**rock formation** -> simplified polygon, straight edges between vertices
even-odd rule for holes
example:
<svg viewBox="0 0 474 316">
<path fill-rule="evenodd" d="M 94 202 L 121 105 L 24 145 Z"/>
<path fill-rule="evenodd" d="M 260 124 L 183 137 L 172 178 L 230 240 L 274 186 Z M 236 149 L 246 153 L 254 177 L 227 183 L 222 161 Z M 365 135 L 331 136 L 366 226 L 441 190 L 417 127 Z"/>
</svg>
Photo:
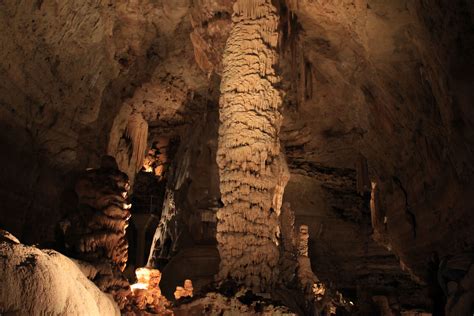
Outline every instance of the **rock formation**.
<svg viewBox="0 0 474 316">
<path fill-rule="evenodd" d="M 284 201 L 292 204 L 295 226 L 307 225 L 310 236 L 308 256 L 319 279 L 348 295 L 363 315 L 373 313 L 377 303 L 401 313 L 414 311 L 438 312 L 455 308 L 462 291 L 443 292 L 437 280 L 439 264 L 430 264 L 434 250 L 441 259 L 473 250 L 474 239 L 472 218 L 474 178 L 473 46 L 474 3 L 470 0 L 337 0 L 293 0 L 271 1 L 277 10 L 278 25 L 270 31 L 268 15 L 260 15 L 263 1 L 238 1 L 234 11 L 235 0 L 45 1 L 0 1 L 0 38 L 0 202 L 0 224 L 26 244 L 52 244 L 56 224 L 67 214 L 77 212 L 74 191 L 75 171 L 97 166 L 103 153 L 113 155 L 132 183 L 146 148 L 162 138 L 171 140 L 178 151 L 169 151 L 169 171 L 165 171 L 159 207 L 165 187 L 172 191 L 177 215 L 167 225 L 161 225 L 156 256 L 170 273 L 164 273 L 161 289 L 171 298 L 177 284 L 191 277 L 195 290 L 211 282 L 219 264 L 215 227 L 219 224 L 221 245 L 249 244 L 256 251 L 255 242 L 222 242 L 235 222 L 237 230 L 251 230 L 272 205 L 280 202 L 257 190 L 252 198 L 266 205 L 264 211 L 237 207 L 235 197 L 247 199 L 242 175 L 244 155 L 227 165 L 224 155 L 240 149 L 222 147 L 216 160 L 216 147 L 249 139 L 249 132 L 264 135 L 282 147 L 261 159 L 259 150 L 250 150 L 251 160 L 267 160 L 270 170 L 276 163 L 272 157 L 284 151 L 291 175 L 286 188 L 276 175 L 268 185 L 278 196 L 284 186 Z M 269 267 L 279 266 L 285 284 L 295 278 L 293 252 L 288 250 L 278 264 L 269 257 Z M 273 102 L 273 87 L 281 97 L 281 131 L 276 112 L 263 105 L 254 109 L 257 90 L 262 92 L 262 101 Z M 278 59 L 278 82 L 259 89 L 268 76 L 251 68 L 274 70 L 275 61 L 260 62 L 264 56 Z M 218 223 L 216 213 L 220 207 L 222 216 L 234 209 L 251 220 Z M 108 224 L 111 232 L 124 224 L 97 217 L 90 232 Z M 263 32 L 243 32 L 251 27 L 237 10 L 249 12 L 251 23 L 266 25 Z M 219 100 L 222 96 L 221 105 L 244 104 L 243 111 L 223 111 L 219 125 Z M 278 34 L 277 55 L 272 45 L 257 46 L 271 33 Z M 222 248 L 230 262 L 245 250 Z M 267 233 L 267 249 L 280 248 L 284 242 L 272 247 L 275 232 Z M 253 184 L 257 167 L 244 164 Z M 249 273 L 238 266 L 227 271 L 243 277 Z M 461 280 L 449 272 L 446 278 L 460 286 Z M 266 232 L 274 217 L 270 216 L 261 229 Z M 376 184 L 369 202 L 370 180 Z M 193 265 L 193 276 L 185 273 L 188 265 Z M 156 154 L 147 164 L 152 170 Z M 261 269 L 259 262 L 246 268 Z M 268 118 L 268 129 L 259 123 Z M 230 61 L 240 65 L 229 70 Z M 246 130 L 240 122 L 253 125 Z M 271 142 L 257 142 L 262 148 Z M 224 182 L 235 175 L 236 182 Z M 219 143 L 217 128 L 222 125 Z M 158 218 L 161 209 L 153 206 Z"/>
<path fill-rule="evenodd" d="M 288 308 L 267 302 L 264 300 L 257 298 L 253 301 L 248 301 L 245 296 L 240 293 L 235 297 L 227 297 L 218 293 L 208 293 L 206 296 L 196 299 L 189 303 L 180 305 L 173 309 L 174 315 L 179 316 L 211 314 L 209 315 L 246 315 L 251 316 L 264 315 L 287 316 L 295 316 L 298 314 L 291 312 Z"/>
<path fill-rule="evenodd" d="M 144 314 L 157 315 L 174 315 L 170 308 L 170 303 L 162 294 L 159 285 L 161 278 L 161 273 L 158 269 L 139 268 L 135 271 L 137 279 L 137 282 L 131 285 L 132 293 L 128 298 L 128 303 L 124 310 L 123 314 L 132 316 L 133 315 L 140 315 Z"/>
<path fill-rule="evenodd" d="M 224 52 L 220 102 L 220 121 L 217 160 L 219 167 L 221 199 L 224 205 L 217 213 L 217 238 L 221 261 L 218 279 L 223 280 L 229 278 L 241 282 L 259 292 L 269 288 L 275 281 L 277 273 L 278 252 L 277 243 L 279 232 L 278 219 L 284 185 L 284 161 L 280 153 L 279 134 L 281 122 L 281 96 L 277 86 L 279 79 L 274 68 L 277 62 L 278 24 L 278 14 L 271 1 L 263 0 L 254 1 L 240 0 L 235 2 L 232 18 L 233 24 Z"/>
<path fill-rule="evenodd" d="M 186 279 L 182 287 L 181 286 L 177 286 L 174 295 L 175 298 L 178 299 L 185 297 L 192 297 L 193 295 L 193 285 L 191 280 L 187 279 Z"/>
<path fill-rule="evenodd" d="M 466 252 L 446 257 L 441 260 L 438 270 L 438 281 L 447 299 L 445 310 L 445 315 L 449 316 L 462 315 L 468 315 L 473 312 L 474 304 L 474 253 L 470 252 Z"/>
<path fill-rule="evenodd" d="M 147 263 L 148 267 L 157 267 L 160 259 L 169 259 L 176 250 L 175 247 L 179 236 L 177 218 L 177 211 L 174 199 L 174 192 L 168 189 L 165 194 L 161 217 L 158 226 L 155 231 L 153 238 Z"/>
<path fill-rule="evenodd" d="M 129 283 L 120 273 L 124 271 L 128 257 L 128 242 L 125 234 L 130 216 L 128 200 L 128 192 L 130 188 L 127 175 L 119 171 L 113 157 L 104 155 L 100 168 L 87 170 L 80 175 L 75 188 L 78 198 L 78 207 L 72 211 L 66 219 L 59 224 L 67 255 L 89 262 L 96 266 L 99 272 L 94 278 L 94 282 L 98 285 L 101 290 L 112 293 L 122 308 L 129 290 Z"/>
<path fill-rule="evenodd" d="M 105 315 L 120 315 L 119 308 L 110 295 L 105 294 L 87 278 L 93 278 L 97 271 L 94 267 L 84 262 L 73 260 L 53 250 L 44 250 L 20 244 L 16 238 L 6 238 L 0 237 L 0 313 L 7 315 L 92 315 L 96 316 Z"/>
</svg>

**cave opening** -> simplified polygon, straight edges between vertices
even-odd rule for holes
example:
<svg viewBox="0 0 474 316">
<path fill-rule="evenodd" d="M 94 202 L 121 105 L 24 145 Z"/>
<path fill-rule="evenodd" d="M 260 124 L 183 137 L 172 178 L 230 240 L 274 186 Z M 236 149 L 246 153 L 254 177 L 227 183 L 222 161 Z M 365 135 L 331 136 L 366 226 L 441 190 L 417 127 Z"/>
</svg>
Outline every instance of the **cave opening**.
<svg viewBox="0 0 474 316">
<path fill-rule="evenodd" d="M 0 315 L 339 315 L 461 316 L 474 314 L 474 223 L 472 219 L 474 184 L 474 110 L 474 6 L 472 1 L 374 0 L 152 0 L 105 2 L 44 0 L 36 2 L 0 1 L 0 28 L 7 30 L 0 38 L 0 143 L 3 149 L 0 162 Z"/>
</svg>

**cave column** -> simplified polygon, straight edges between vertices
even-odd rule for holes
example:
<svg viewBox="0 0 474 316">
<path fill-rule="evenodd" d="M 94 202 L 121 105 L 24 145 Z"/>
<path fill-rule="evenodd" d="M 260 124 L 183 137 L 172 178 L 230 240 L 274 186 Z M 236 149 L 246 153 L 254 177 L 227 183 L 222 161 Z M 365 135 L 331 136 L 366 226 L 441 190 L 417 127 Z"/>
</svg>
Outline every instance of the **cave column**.
<svg viewBox="0 0 474 316">
<path fill-rule="evenodd" d="M 232 279 L 247 286 L 257 292 L 266 290 L 273 285 L 277 277 L 279 221 L 279 215 L 284 188 L 289 178 L 285 160 L 280 151 L 279 135 L 282 118 L 280 111 L 282 102 L 281 93 L 277 87 L 279 79 L 274 68 L 278 59 L 277 47 L 279 18 L 276 9 L 269 0 L 237 0 L 234 5 L 233 24 L 226 46 L 223 58 L 223 71 L 220 89 L 220 121 L 217 158 L 219 169 L 221 198 L 224 206 L 217 211 L 217 240 L 221 260 L 218 280 Z"/>
</svg>

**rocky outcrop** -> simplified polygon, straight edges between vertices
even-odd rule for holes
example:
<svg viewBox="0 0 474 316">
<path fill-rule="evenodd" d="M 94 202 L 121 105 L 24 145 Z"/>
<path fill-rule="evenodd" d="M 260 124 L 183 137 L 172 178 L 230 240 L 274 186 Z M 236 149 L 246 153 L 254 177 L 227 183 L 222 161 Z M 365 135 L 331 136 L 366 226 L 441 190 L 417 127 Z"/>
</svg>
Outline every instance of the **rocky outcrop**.
<svg viewBox="0 0 474 316">
<path fill-rule="evenodd" d="M 193 314 L 206 314 L 217 315 L 221 314 L 226 315 L 242 315 L 251 316 L 264 315 L 287 316 L 293 316 L 297 315 L 283 306 L 278 306 L 271 302 L 265 301 L 264 298 L 248 296 L 244 293 L 238 293 L 233 297 L 227 297 L 218 293 L 208 293 L 205 297 L 199 298 L 189 303 L 185 303 L 175 307 L 173 310 L 176 316 L 183 316 Z"/>
<path fill-rule="evenodd" d="M 93 276 L 96 270 L 88 264 L 72 260 L 53 250 L 41 250 L 34 247 L 30 247 L 11 241 L 0 240 L 0 278 L 2 282 L 0 289 L 0 313 L 5 314 L 38 315 L 120 315 L 120 310 L 111 296 L 100 291 L 94 283 L 87 278 Z"/>
<path fill-rule="evenodd" d="M 445 315 L 449 316 L 462 315 L 470 315 L 474 310 L 474 253 L 470 252 L 460 253 L 443 258 L 440 263 L 437 272 L 437 279 L 446 297 Z"/>
<path fill-rule="evenodd" d="M 230 16 L 232 15 L 232 10 L 233 0 L 227 0 L 211 1 L 209 0 L 194 0 L 190 16 L 193 29 L 190 36 L 194 51 L 195 61 L 203 72 L 210 76 L 214 73 L 222 76 L 222 56 L 225 48 L 225 44 L 231 28 Z"/>
<path fill-rule="evenodd" d="M 224 206 L 217 212 L 217 239 L 221 260 L 218 278 L 222 280 L 230 278 L 243 283 L 257 291 L 268 289 L 275 281 L 277 273 L 278 252 L 277 243 L 279 232 L 278 218 L 280 211 L 283 189 L 288 179 L 284 157 L 280 154 L 279 135 L 281 120 L 280 108 L 281 102 L 280 92 L 276 87 L 279 79 L 274 68 L 278 57 L 276 49 L 278 41 L 278 15 L 275 8 L 270 1 L 253 1 L 239 0 L 234 5 L 233 24 L 223 57 L 223 73 L 221 85 L 220 110 L 220 121 L 217 158 L 219 167 L 221 199 Z"/>
</svg>

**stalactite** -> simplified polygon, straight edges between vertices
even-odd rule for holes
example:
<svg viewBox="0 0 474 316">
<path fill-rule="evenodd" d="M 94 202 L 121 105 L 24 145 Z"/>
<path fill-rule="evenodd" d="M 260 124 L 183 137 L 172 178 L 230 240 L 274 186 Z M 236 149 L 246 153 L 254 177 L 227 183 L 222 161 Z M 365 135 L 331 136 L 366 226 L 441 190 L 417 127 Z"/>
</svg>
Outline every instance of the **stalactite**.
<svg viewBox="0 0 474 316">
<path fill-rule="evenodd" d="M 311 100 L 313 96 L 313 78 L 312 65 L 310 61 L 305 60 L 305 70 L 304 74 L 305 74 L 304 80 L 305 84 L 304 93 L 305 100 Z"/>
<path fill-rule="evenodd" d="M 217 160 L 219 166 L 221 199 L 224 206 L 218 211 L 217 238 L 221 260 L 218 280 L 230 278 L 251 288 L 256 291 L 263 291 L 273 284 L 278 273 L 276 268 L 279 255 L 277 246 L 279 231 L 278 219 L 284 187 L 289 177 L 284 158 L 280 153 L 279 135 L 282 118 L 279 111 L 282 101 L 280 92 L 276 87 L 280 79 L 273 68 L 277 61 L 278 27 L 279 19 L 275 8 L 269 0 L 238 0 L 234 5 L 233 26 L 226 45 L 223 60 L 223 73 L 221 85 L 219 142 Z"/>
<path fill-rule="evenodd" d="M 179 234 L 176 219 L 177 212 L 174 198 L 174 194 L 171 189 L 167 189 L 164 200 L 162 212 L 159 224 L 155 231 L 153 238 L 147 263 L 147 267 L 157 267 L 160 259 L 169 259 L 169 258 L 174 250 Z M 170 247 L 165 246 L 168 243 Z"/>
<path fill-rule="evenodd" d="M 140 113 L 135 113 L 130 116 L 127 127 L 125 133 L 128 138 L 132 140 L 132 151 L 129 157 L 129 163 L 133 168 L 136 173 L 142 166 L 147 146 L 148 128 L 148 124 Z"/>
</svg>

